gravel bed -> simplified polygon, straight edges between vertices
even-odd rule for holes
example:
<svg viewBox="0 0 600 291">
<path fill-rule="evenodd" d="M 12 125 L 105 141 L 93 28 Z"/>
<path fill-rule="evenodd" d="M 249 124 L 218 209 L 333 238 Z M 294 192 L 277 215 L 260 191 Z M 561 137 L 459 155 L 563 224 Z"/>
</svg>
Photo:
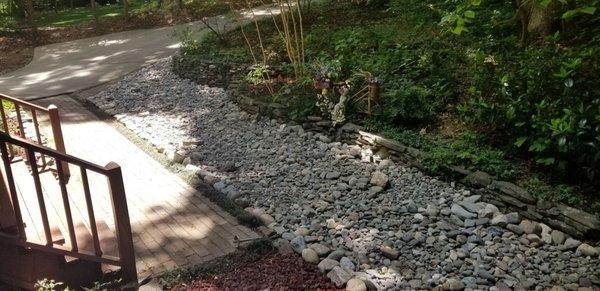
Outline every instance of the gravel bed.
<svg viewBox="0 0 600 291">
<path fill-rule="evenodd" d="M 242 111 L 228 99 L 224 90 L 195 84 L 171 73 L 169 60 L 164 60 L 128 76 L 105 91 L 88 98 L 91 102 L 114 116 L 126 126 L 153 144 L 175 162 L 183 163 L 208 183 L 238 203 L 245 206 L 273 231 L 281 235 L 280 246 L 292 248 L 308 262 L 314 264 L 340 287 L 350 283 L 353 290 L 376 289 L 433 289 L 447 290 L 476 289 L 503 290 L 517 289 L 596 290 L 600 287 L 599 248 L 590 243 L 583 243 L 545 225 L 521 219 L 517 213 L 503 213 L 494 206 L 479 201 L 479 197 L 461 186 L 442 181 L 373 154 L 369 149 L 337 143 L 318 133 L 305 132 L 301 127 L 284 125 L 271 120 L 261 120 Z"/>
</svg>

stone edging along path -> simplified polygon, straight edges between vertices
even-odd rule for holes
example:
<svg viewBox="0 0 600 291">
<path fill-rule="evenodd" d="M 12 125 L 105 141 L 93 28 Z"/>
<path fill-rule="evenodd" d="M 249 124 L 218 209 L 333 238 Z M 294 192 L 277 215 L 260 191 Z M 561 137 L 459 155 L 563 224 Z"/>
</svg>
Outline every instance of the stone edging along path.
<svg viewBox="0 0 600 291">
<path fill-rule="evenodd" d="M 309 262 L 314 264 L 340 287 L 345 286 L 352 290 L 378 289 L 432 289 L 445 290 L 478 289 L 503 290 L 507 288 L 543 290 L 553 288 L 592 290 L 600 287 L 600 248 L 595 247 L 544 223 L 533 221 L 523 212 L 500 211 L 494 204 L 483 201 L 488 194 L 477 194 L 459 184 L 442 181 L 395 161 L 404 154 L 419 155 L 415 150 L 399 147 L 398 143 L 388 144 L 388 155 L 381 155 L 381 145 L 390 142 L 347 125 L 339 133 L 340 143 L 323 134 L 249 114 L 238 107 L 224 89 L 200 85 L 180 78 L 170 71 L 170 62 L 165 60 L 127 76 L 104 91 L 87 99 L 154 145 L 174 162 L 184 164 L 204 181 L 253 214 L 264 224 L 263 232 L 281 237 L 275 242 L 281 247 L 291 248 Z M 314 121 L 324 127 L 324 121 Z"/>
</svg>

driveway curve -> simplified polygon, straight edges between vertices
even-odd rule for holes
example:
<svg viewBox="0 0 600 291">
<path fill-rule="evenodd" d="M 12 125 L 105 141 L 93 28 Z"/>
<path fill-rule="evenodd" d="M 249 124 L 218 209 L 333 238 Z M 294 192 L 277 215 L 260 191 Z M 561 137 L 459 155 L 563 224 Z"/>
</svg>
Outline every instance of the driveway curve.
<svg viewBox="0 0 600 291">
<path fill-rule="evenodd" d="M 30 100 L 66 94 L 83 90 L 117 79 L 144 66 L 171 55 L 176 52 L 180 43 L 175 34 L 189 28 L 194 34 L 195 39 L 209 33 L 209 29 L 200 21 L 189 23 L 175 26 L 127 31 L 43 46 L 35 47 L 33 59 L 27 66 L 4 75 L 0 76 L 0 92 L 9 95 L 26 100 Z M 252 20 L 253 13 L 257 17 L 265 17 L 278 12 L 272 5 L 264 5 L 240 13 L 242 19 L 237 19 L 232 15 L 225 15 L 212 18 L 208 21 L 212 26 L 224 29 L 231 29 L 242 23 L 246 23 Z"/>
</svg>

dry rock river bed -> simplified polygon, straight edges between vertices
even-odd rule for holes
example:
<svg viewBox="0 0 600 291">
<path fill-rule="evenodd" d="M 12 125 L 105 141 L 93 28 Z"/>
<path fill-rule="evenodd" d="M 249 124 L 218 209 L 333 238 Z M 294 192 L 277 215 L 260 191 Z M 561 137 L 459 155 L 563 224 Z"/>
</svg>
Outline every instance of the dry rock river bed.
<svg viewBox="0 0 600 291">
<path fill-rule="evenodd" d="M 600 290 L 600 248 L 582 242 L 540 223 L 521 219 L 517 213 L 504 213 L 493 205 L 482 202 L 466 188 L 428 176 L 412 168 L 396 165 L 392 161 L 375 157 L 368 150 L 335 142 L 320 134 L 305 131 L 299 126 L 291 126 L 249 115 L 232 103 L 223 89 L 204 86 L 180 78 L 171 72 L 170 60 L 166 59 L 126 77 L 106 90 L 88 99 L 169 156 L 173 161 L 184 164 L 225 195 L 244 206 L 281 237 L 277 244 L 290 247 L 308 262 L 315 264 L 338 286 L 347 286 L 348 290 L 383 289 L 397 290 L 416 289 L 459 290 L 466 289 L 513 290 Z"/>
</svg>

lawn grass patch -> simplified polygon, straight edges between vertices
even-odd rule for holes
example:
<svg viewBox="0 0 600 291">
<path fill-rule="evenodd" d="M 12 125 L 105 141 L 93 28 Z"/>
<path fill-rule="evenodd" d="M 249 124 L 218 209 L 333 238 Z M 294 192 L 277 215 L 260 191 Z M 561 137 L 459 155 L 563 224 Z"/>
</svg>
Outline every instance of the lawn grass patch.
<svg viewBox="0 0 600 291">
<path fill-rule="evenodd" d="M 78 7 L 76 8 L 68 9 L 57 12 L 48 11 L 38 16 L 39 21 L 38 24 L 40 27 L 57 26 L 71 26 L 94 21 L 91 9 L 88 7 Z M 110 5 L 108 6 L 98 6 L 97 9 L 98 20 L 103 19 L 120 17 L 124 11 L 121 5 Z M 130 3 L 132 11 L 133 12 L 142 5 L 137 2 Z"/>
</svg>

